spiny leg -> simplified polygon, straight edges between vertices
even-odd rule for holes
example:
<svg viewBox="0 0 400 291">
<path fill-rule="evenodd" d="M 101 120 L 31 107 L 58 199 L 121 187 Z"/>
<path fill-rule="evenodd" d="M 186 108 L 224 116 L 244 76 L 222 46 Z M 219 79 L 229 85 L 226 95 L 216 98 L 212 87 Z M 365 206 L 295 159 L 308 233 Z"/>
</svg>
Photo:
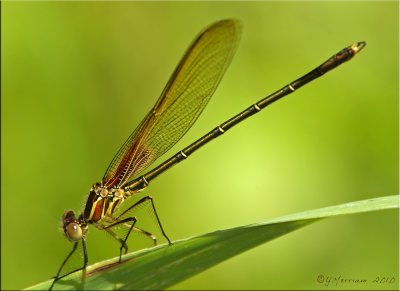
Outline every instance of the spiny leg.
<svg viewBox="0 0 400 291">
<path fill-rule="evenodd" d="M 157 244 L 157 238 L 151 233 L 145 230 L 135 226 L 136 227 L 133 227 L 132 231 L 134 231 L 140 234 L 144 235 L 153 241 L 154 246 L 158 245 Z M 106 229 L 106 230 L 109 234 L 113 236 L 113 238 L 117 240 L 122 244 L 123 242 L 123 240 L 115 233 L 109 229 Z M 124 225 L 128 228 L 130 227 L 129 225 L 125 223 Z M 126 249 L 125 253 L 127 253 L 127 248 Z M 126 246 L 127 247 L 127 244 Z"/>
<path fill-rule="evenodd" d="M 75 242 L 72 249 L 65 259 L 64 260 L 59 269 L 56 275 L 56 276 L 53 277 L 54 279 L 49 289 L 49 291 L 52 290 L 53 287 L 56 282 L 65 277 L 73 273 L 81 270 L 85 270 L 88 262 L 88 258 L 87 253 L 85 240 L 83 238 L 82 240 L 83 254 L 84 258 L 84 262 L 83 266 L 67 273 L 61 276 L 59 276 L 63 268 L 69 259 L 73 254 L 76 250 L 78 245 L 78 242 Z"/>
<path fill-rule="evenodd" d="M 153 213 L 154 213 L 157 220 L 158 225 L 163 235 L 167 240 L 169 245 L 171 245 L 172 244 L 170 240 L 166 234 L 163 228 L 160 220 L 158 216 L 152 196 L 145 196 L 123 212 L 114 219 L 117 220 L 119 219 L 130 211 L 131 211 L 135 208 L 149 201 L 150 200 L 152 207 Z"/>
<path fill-rule="evenodd" d="M 157 238 L 151 233 L 135 226 L 132 229 L 132 231 L 136 232 L 145 236 L 153 241 L 154 246 L 157 245 Z M 116 233 L 109 228 L 111 226 L 107 226 L 107 228 L 103 229 L 108 233 L 122 245 L 125 250 L 124 253 L 126 254 L 128 251 L 128 246 L 126 243 L 124 246 L 124 240 L 119 237 Z M 122 224 L 128 228 L 132 227 L 128 224 L 126 223 Z"/>
<path fill-rule="evenodd" d="M 137 221 L 136 217 L 129 217 L 111 224 L 105 227 L 104 229 L 109 233 L 121 243 L 120 252 L 119 263 L 121 263 L 122 259 L 122 254 L 124 248 L 125 250 L 125 254 L 127 253 L 128 247 L 126 243 L 127 240 L 134 226 Z M 121 225 L 121 224 L 126 226 L 126 222 L 127 224 L 129 222 L 133 223 L 131 224 L 127 233 L 124 239 L 119 238 L 115 233 L 110 230 L 109 229 L 116 226 Z"/>
<path fill-rule="evenodd" d="M 167 240 L 169 245 L 171 245 L 172 244 L 169 238 L 164 231 L 163 226 L 162 228 L 161 222 L 158 216 L 155 206 L 152 196 L 146 196 L 145 198 L 149 199 L 151 202 L 153 210 L 157 220 L 159 226 L 163 235 Z"/>
<path fill-rule="evenodd" d="M 124 240 L 119 237 L 116 233 L 111 230 L 107 228 L 105 228 L 105 231 L 108 233 L 122 245 L 125 250 L 125 254 L 127 253 L 128 249 L 127 245 L 124 245 Z"/>
<path fill-rule="evenodd" d="M 156 236 L 155 236 L 151 233 L 140 228 L 136 227 L 134 227 L 133 230 L 139 233 L 144 235 L 150 239 L 153 240 L 153 243 L 155 247 L 157 244 L 157 240 Z"/>
</svg>

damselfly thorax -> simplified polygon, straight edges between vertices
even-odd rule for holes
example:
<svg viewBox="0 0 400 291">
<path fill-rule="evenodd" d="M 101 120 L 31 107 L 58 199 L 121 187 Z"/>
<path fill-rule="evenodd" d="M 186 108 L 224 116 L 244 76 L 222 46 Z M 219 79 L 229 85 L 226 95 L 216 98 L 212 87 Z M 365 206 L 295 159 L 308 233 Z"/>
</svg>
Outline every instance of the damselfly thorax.
<svg viewBox="0 0 400 291">
<path fill-rule="evenodd" d="M 110 188 L 106 187 L 101 183 L 95 183 L 90 190 L 85 204 L 84 211 L 76 218 L 75 213 L 71 210 L 66 211 L 62 217 L 64 234 L 72 241 L 78 241 L 87 233 L 88 224 L 92 224 L 98 228 L 101 229 L 107 228 L 107 224 L 115 222 L 115 218 L 113 216 L 127 198 L 138 192 L 142 191 L 147 184 L 143 182 L 143 188 L 134 191 L 127 189 L 123 189 L 120 187 L 114 187 Z"/>
<path fill-rule="evenodd" d="M 90 223 L 93 222 L 97 222 L 105 217 L 111 217 L 114 212 L 118 209 L 120 205 L 124 202 L 125 198 L 130 196 L 133 194 L 129 191 L 125 191 L 120 188 L 112 188 L 110 189 L 103 186 L 99 183 L 95 183 L 90 190 L 86 203 L 85 208 L 83 214 L 84 218 Z"/>
</svg>

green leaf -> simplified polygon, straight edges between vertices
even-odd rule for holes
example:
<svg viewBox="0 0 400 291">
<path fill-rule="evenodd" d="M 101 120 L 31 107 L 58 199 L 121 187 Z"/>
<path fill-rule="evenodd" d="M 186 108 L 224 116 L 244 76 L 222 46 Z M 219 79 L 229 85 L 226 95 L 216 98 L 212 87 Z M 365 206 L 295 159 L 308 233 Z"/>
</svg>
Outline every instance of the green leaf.
<svg viewBox="0 0 400 291">
<path fill-rule="evenodd" d="M 118 258 L 111 259 L 88 266 L 85 280 L 81 280 L 81 271 L 73 274 L 57 282 L 54 289 L 64 290 L 81 289 L 94 290 L 129 289 L 164 289 L 190 277 L 225 260 L 261 244 L 284 235 L 321 219 L 333 216 L 399 208 L 399 195 L 359 201 L 293 214 L 268 221 L 214 232 L 186 239 L 176 241 L 171 245 L 161 245 L 156 247 L 135 252 L 124 255 L 122 264 L 117 264 Z M 52 281 L 50 280 L 28 288 L 28 290 L 39 290 L 48 289 Z"/>
</svg>

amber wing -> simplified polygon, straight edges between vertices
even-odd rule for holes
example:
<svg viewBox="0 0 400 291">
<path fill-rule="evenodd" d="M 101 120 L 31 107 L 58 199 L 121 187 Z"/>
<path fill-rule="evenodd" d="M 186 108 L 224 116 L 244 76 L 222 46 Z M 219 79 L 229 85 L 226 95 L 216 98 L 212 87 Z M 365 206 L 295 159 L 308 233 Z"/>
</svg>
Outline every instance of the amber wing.
<svg viewBox="0 0 400 291">
<path fill-rule="evenodd" d="M 240 25 L 238 21 L 229 19 L 216 22 L 202 32 L 195 40 L 187 51 L 175 70 L 155 105 L 140 124 L 127 139 L 115 156 L 109 166 L 103 178 L 103 185 L 107 187 L 120 186 L 134 177 L 167 151 L 182 137 L 198 118 L 212 96 L 230 63 L 237 46 L 240 34 Z"/>
</svg>

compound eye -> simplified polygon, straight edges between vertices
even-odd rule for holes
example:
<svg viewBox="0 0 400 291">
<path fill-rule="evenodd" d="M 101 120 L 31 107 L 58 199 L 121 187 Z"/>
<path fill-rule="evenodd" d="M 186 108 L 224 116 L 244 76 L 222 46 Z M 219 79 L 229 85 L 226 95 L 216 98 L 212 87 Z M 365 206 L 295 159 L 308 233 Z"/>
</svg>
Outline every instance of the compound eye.
<svg viewBox="0 0 400 291">
<path fill-rule="evenodd" d="M 77 241 L 81 239 L 82 239 L 82 229 L 78 223 L 69 223 L 65 228 L 65 233 L 68 238 L 73 241 Z"/>
</svg>

